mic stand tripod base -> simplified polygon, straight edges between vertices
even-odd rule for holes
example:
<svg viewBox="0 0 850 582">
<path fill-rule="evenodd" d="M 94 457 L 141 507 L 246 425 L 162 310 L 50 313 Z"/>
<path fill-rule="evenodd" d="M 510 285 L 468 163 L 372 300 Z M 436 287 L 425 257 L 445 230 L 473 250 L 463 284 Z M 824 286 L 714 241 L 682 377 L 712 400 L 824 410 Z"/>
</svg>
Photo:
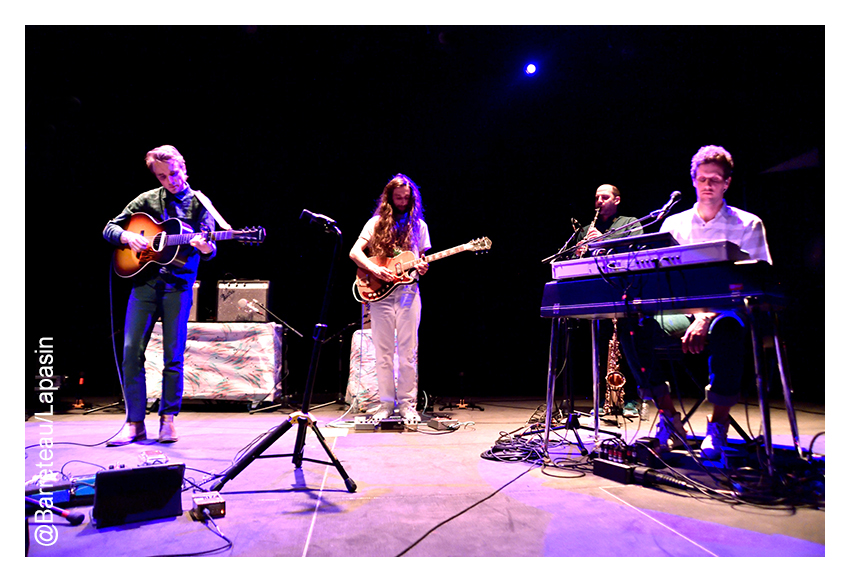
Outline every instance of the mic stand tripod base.
<svg viewBox="0 0 850 582">
<path fill-rule="evenodd" d="M 356 484 L 348 475 L 337 458 L 336 458 L 316 425 L 315 420 L 309 412 L 323 338 L 323 332 L 327 326 L 324 322 L 327 314 L 331 288 L 334 278 L 334 267 L 341 244 L 341 231 L 334 229 L 337 235 L 336 243 L 329 273 L 319 323 L 314 327 L 312 355 L 301 410 L 292 414 L 282 423 L 266 435 L 226 472 L 212 490 L 219 491 L 226 482 L 234 478 L 255 459 L 263 457 L 263 453 L 292 427 L 294 422 L 299 423 L 294 450 L 291 455 L 265 455 L 265 457 L 274 457 L 291 456 L 296 468 L 300 468 L 304 460 L 335 466 L 350 493 L 356 491 Z M 303 455 L 308 425 L 313 431 L 330 461 L 320 461 L 312 459 L 304 459 Z"/>
<path fill-rule="evenodd" d="M 333 466 L 338 470 L 349 492 L 355 492 L 357 487 L 355 482 L 348 475 L 327 444 L 323 436 L 316 425 L 315 419 L 311 414 L 298 411 L 292 414 L 259 442 L 243 457 L 225 473 L 211 491 L 220 491 L 225 483 L 233 479 L 252 462 L 259 458 L 293 457 L 293 462 L 296 468 L 301 468 L 303 460 Z M 298 431 L 294 453 L 289 454 L 276 454 L 262 455 L 265 451 L 291 428 L 296 421 L 298 425 Z M 303 449 L 306 438 L 306 430 L 308 426 L 312 429 L 323 449 L 330 459 L 330 461 L 311 459 L 305 459 L 303 455 Z"/>
<path fill-rule="evenodd" d="M 460 409 L 470 409 L 468 410 L 476 409 L 482 411 L 484 411 L 483 407 L 472 402 L 468 402 L 462 397 L 457 405 L 450 403 L 440 407 L 441 411 L 445 410 Z"/>
</svg>

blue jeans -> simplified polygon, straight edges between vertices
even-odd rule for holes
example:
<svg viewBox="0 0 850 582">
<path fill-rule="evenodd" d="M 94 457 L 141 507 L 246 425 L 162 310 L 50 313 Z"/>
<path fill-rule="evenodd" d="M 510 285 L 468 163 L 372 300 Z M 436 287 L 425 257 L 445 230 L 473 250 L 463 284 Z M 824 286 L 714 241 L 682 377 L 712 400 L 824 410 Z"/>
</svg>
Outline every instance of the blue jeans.
<svg viewBox="0 0 850 582">
<path fill-rule="evenodd" d="M 158 318 L 162 317 L 163 375 L 159 414 L 178 414 L 182 403 L 184 357 L 187 335 L 187 324 L 193 301 L 191 285 L 186 289 L 176 288 L 157 278 L 150 282 L 133 288 L 130 295 L 125 322 L 123 361 L 122 367 L 124 396 L 128 422 L 144 421 L 146 409 L 145 351 Z"/>
<path fill-rule="evenodd" d="M 652 399 L 657 402 L 670 391 L 654 348 L 660 346 L 681 350 L 681 338 L 693 320 L 693 316 L 675 314 L 640 318 L 631 317 L 619 320 L 621 327 L 621 350 L 638 384 L 638 391 L 642 399 Z M 706 390 L 706 398 L 713 404 L 724 406 L 734 406 L 739 399 L 746 349 L 743 322 L 732 314 L 720 314 L 711 324 L 705 349 L 709 356 L 709 386 Z"/>
</svg>

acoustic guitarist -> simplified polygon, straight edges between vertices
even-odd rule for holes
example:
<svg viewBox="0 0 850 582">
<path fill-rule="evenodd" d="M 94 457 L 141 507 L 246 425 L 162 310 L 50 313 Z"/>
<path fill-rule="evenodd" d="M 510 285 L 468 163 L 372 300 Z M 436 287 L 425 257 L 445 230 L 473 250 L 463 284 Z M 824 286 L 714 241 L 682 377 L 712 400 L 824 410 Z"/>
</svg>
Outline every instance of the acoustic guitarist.
<svg viewBox="0 0 850 582">
<path fill-rule="evenodd" d="M 144 363 L 144 354 L 157 318 L 162 317 L 163 347 L 163 379 L 159 413 L 160 419 L 159 442 L 168 443 L 179 440 L 173 422 L 182 405 L 184 354 L 187 336 L 187 324 L 193 300 L 192 288 L 196 278 L 200 260 L 209 260 L 216 255 L 216 243 L 203 237 L 202 231 L 212 231 L 216 221 L 199 197 L 204 195 L 189 188 L 185 159 L 174 146 L 164 145 L 147 152 L 145 159 L 148 168 L 160 182 L 160 187 L 140 194 L 127 205 L 118 216 L 108 222 L 103 232 L 104 238 L 117 247 L 128 247 L 137 253 L 144 253 L 152 242 L 143 234 L 124 229 L 133 214 L 143 212 L 158 222 L 177 217 L 199 234 L 191 238 L 185 260 L 162 266 L 151 265 L 133 278 L 125 319 L 122 373 L 122 384 L 126 409 L 126 422 L 117 436 L 108 442 L 106 446 L 116 446 L 146 439 L 145 418 L 147 398 Z"/>
<path fill-rule="evenodd" d="M 419 423 L 421 419 L 416 411 L 418 371 L 415 364 L 418 345 L 418 330 L 421 317 L 421 300 L 417 282 L 408 285 L 398 286 L 384 298 L 370 304 L 372 336 L 376 354 L 376 368 L 380 403 L 377 408 L 371 411 L 373 420 L 382 420 L 394 414 L 397 397 L 401 417 L 409 424 Z M 409 177 L 399 173 L 387 183 L 378 199 L 372 218 L 367 222 L 350 252 L 350 258 L 369 275 L 390 283 L 395 275 L 385 266 L 379 264 L 405 251 L 411 251 L 415 257 L 422 257 L 431 247 L 429 231 L 423 217 L 423 208 L 419 189 Z M 394 376 L 393 358 L 397 342 L 399 370 L 397 394 Z M 428 271 L 428 263 L 420 259 L 414 267 L 419 277 Z M 378 261 L 370 260 L 369 256 L 378 257 Z"/>
</svg>

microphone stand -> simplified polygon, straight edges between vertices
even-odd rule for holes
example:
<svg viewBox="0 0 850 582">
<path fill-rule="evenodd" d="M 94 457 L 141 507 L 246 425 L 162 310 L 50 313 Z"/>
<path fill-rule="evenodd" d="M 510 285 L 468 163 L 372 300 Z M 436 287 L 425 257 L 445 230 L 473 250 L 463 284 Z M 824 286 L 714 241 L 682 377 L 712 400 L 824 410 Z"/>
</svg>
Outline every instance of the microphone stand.
<svg viewBox="0 0 850 582">
<path fill-rule="evenodd" d="M 553 255 L 542 260 L 542 263 L 553 261 L 573 250 L 579 245 L 577 244 L 572 247 L 568 248 L 571 242 L 579 234 L 580 230 L 575 230 L 571 236 L 559 251 Z"/>
<path fill-rule="evenodd" d="M 590 244 L 603 241 L 612 237 L 612 235 L 631 228 L 640 223 L 642 224 L 644 220 L 652 219 L 653 220 L 644 226 L 644 228 L 651 226 L 659 221 L 667 215 L 670 211 L 664 212 L 656 210 L 643 217 L 636 219 L 600 235 L 576 244 L 572 248 L 563 249 L 551 257 L 543 260 L 543 262 L 556 260 L 558 257 L 573 251 L 583 244 L 591 245 Z"/>
<path fill-rule="evenodd" d="M 283 407 L 296 408 L 290 401 L 290 394 L 288 394 L 288 384 L 287 379 L 289 374 L 288 363 L 288 336 L 287 329 L 296 334 L 300 338 L 305 337 L 285 321 L 277 316 L 262 304 L 254 300 L 247 305 L 259 307 L 277 321 L 284 326 L 283 333 L 283 343 L 287 346 L 281 359 L 281 389 L 283 393 L 281 402 L 267 406 L 249 410 L 249 414 L 253 414 L 256 412 L 265 412 L 279 409 Z"/>
<path fill-rule="evenodd" d="M 282 423 L 270 432 L 224 473 L 220 481 L 210 490 L 217 491 L 221 490 L 225 483 L 234 478 L 252 462 L 259 458 L 284 457 L 291 456 L 296 469 L 300 469 L 304 460 L 317 463 L 334 466 L 342 478 L 348 491 L 352 493 L 356 491 L 357 485 L 348 475 L 339 460 L 335 457 L 318 428 L 314 417 L 309 413 L 309 409 L 316 377 L 321 349 L 324 342 L 324 334 L 327 326 L 324 322 L 327 314 L 334 278 L 334 268 L 342 241 L 342 235 L 336 224 L 324 224 L 325 231 L 336 233 L 336 241 L 319 321 L 315 326 L 313 336 L 313 349 L 301 411 L 292 414 Z M 297 421 L 298 428 L 293 454 L 276 454 L 262 455 L 265 451 L 290 429 Z M 303 458 L 308 425 L 312 429 L 330 461 Z"/>
<path fill-rule="evenodd" d="M 301 333 L 296 330 L 285 321 L 273 313 L 261 303 L 254 300 L 248 303 L 260 308 L 274 319 L 284 326 L 297 335 L 301 338 L 305 337 Z"/>
</svg>

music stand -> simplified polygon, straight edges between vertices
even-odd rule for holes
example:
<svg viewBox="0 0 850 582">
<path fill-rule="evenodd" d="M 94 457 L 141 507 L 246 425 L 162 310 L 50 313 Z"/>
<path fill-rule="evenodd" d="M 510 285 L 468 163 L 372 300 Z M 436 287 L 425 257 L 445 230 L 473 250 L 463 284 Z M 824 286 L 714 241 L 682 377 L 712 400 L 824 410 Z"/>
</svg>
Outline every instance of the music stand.
<svg viewBox="0 0 850 582">
<path fill-rule="evenodd" d="M 313 347 L 309 371 L 301 410 L 293 413 L 261 440 L 244 456 L 226 472 L 212 490 L 217 491 L 221 490 L 225 483 L 233 479 L 252 462 L 257 458 L 292 457 L 295 468 L 301 468 L 303 461 L 307 461 L 334 466 L 342 477 L 348 491 L 352 493 L 356 491 L 356 484 L 348 475 L 325 441 L 323 436 L 316 425 L 316 421 L 309 411 L 324 334 L 327 327 L 325 323 L 334 277 L 334 271 L 336 260 L 342 241 L 342 235 L 335 222 L 325 217 L 321 217 L 327 219 L 323 226 L 325 231 L 336 235 L 336 240 L 319 321 L 315 327 L 313 335 Z M 291 428 L 296 421 L 298 425 L 295 446 L 292 454 L 278 454 L 262 455 L 265 451 Z M 308 425 L 313 430 L 330 461 L 305 458 L 303 453 Z M 311 214 L 314 223 L 317 215 Z"/>
</svg>

